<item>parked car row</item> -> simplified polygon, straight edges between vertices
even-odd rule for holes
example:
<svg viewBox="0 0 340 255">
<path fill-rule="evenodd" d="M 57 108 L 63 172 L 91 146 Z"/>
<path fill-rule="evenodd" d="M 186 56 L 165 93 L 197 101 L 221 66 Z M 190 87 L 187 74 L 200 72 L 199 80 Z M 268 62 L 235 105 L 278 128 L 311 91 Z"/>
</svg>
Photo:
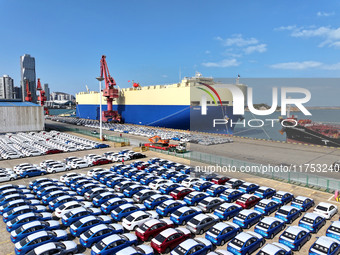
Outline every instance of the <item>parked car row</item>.
<svg viewBox="0 0 340 255">
<path fill-rule="evenodd" d="M 40 132 L 34 132 L 24 133 L 20 132 L 15 134 L 9 133 L 5 135 L 0 136 L 0 160 L 5 159 L 13 159 L 26 157 L 39 156 L 47 154 L 51 154 L 65 152 L 108 147 L 108 145 L 72 135 L 70 134 L 54 131 L 46 132 L 45 130 Z"/>
</svg>

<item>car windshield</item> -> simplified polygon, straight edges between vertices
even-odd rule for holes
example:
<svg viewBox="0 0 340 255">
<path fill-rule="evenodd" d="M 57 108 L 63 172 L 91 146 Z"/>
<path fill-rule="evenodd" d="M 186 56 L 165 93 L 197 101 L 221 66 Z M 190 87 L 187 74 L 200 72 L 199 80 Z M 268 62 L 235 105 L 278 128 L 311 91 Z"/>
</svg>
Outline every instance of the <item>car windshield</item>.
<svg viewBox="0 0 340 255">
<path fill-rule="evenodd" d="M 216 235 L 220 235 L 219 234 L 221 231 L 215 228 L 212 228 L 208 231 Z"/>
<path fill-rule="evenodd" d="M 329 210 L 327 208 L 319 205 L 316 207 L 316 209 L 327 212 Z"/>
<path fill-rule="evenodd" d="M 182 215 L 183 214 L 179 211 L 175 211 L 173 214 L 176 216 L 178 216 L 178 217 Z"/>
<path fill-rule="evenodd" d="M 119 207 L 114 210 L 116 213 L 120 213 L 123 209 L 120 207 Z"/>
<path fill-rule="evenodd" d="M 312 248 L 322 253 L 323 254 L 328 254 L 329 250 L 328 248 L 323 246 L 318 243 L 315 243 L 313 247 Z"/>
<path fill-rule="evenodd" d="M 126 220 L 130 222 L 132 222 L 134 219 L 135 218 L 130 215 L 126 217 Z"/>
<path fill-rule="evenodd" d="M 279 208 L 278 213 L 285 215 L 288 215 L 289 213 L 290 212 L 282 209 L 280 209 Z"/>
<path fill-rule="evenodd" d="M 175 255 L 176 253 L 180 255 L 184 255 L 186 252 L 186 250 L 182 247 L 180 246 L 181 245 L 177 246 L 174 250 Z"/>
<path fill-rule="evenodd" d="M 148 226 L 146 224 L 142 224 L 144 225 L 140 226 L 140 229 L 144 231 L 148 230 Z"/>
<path fill-rule="evenodd" d="M 284 196 L 280 194 L 276 194 L 274 197 L 278 198 L 282 198 Z"/>
<path fill-rule="evenodd" d="M 205 200 L 203 200 L 199 203 L 205 205 L 209 204 L 209 201 Z"/>
<path fill-rule="evenodd" d="M 239 200 L 243 202 L 246 202 L 247 200 L 247 198 L 245 197 L 240 197 Z"/>
<path fill-rule="evenodd" d="M 201 222 L 197 220 L 198 219 L 192 218 L 189 222 L 193 224 L 193 225 L 197 225 Z"/>
<path fill-rule="evenodd" d="M 297 204 L 301 204 L 302 205 L 304 201 L 298 199 L 294 199 L 293 202 Z"/>
<path fill-rule="evenodd" d="M 102 241 L 99 242 L 95 245 L 98 250 L 103 250 L 106 246 L 106 244 Z"/>
<path fill-rule="evenodd" d="M 186 197 L 190 199 L 194 197 L 196 195 L 192 193 L 189 193 Z"/>
<path fill-rule="evenodd" d="M 266 206 L 267 205 L 261 202 L 260 202 L 255 206 L 265 208 Z"/>
<path fill-rule="evenodd" d="M 293 234 L 286 231 L 282 234 L 282 235 L 287 238 L 294 241 L 296 237 L 297 236 Z"/>
<path fill-rule="evenodd" d="M 329 230 L 333 230 L 332 231 L 340 233 L 340 228 L 333 226 L 332 225 L 329 229 Z"/>
<path fill-rule="evenodd" d="M 243 247 L 244 242 L 243 242 L 240 240 L 236 238 L 235 238 L 230 242 L 233 244 L 238 247 Z"/>
<path fill-rule="evenodd" d="M 85 237 L 89 238 L 90 237 L 94 234 L 91 230 L 89 230 L 84 233 Z"/>
<path fill-rule="evenodd" d="M 163 203 L 159 205 L 160 206 L 158 207 L 163 209 L 167 207 L 167 205 Z"/>
<path fill-rule="evenodd" d="M 78 228 L 79 227 L 82 225 L 81 221 L 76 221 L 74 224 L 74 226 Z"/>
<path fill-rule="evenodd" d="M 257 225 L 260 227 L 262 227 L 266 229 L 269 229 L 269 224 L 263 223 L 265 222 L 261 222 Z"/>
<path fill-rule="evenodd" d="M 304 217 L 300 220 L 311 224 L 313 224 L 314 220 L 306 217 Z"/>
<path fill-rule="evenodd" d="M 24 246 L 29 242 L 29 240 L 27 237 L 23 239 L 19 242 L 22 248 Z"/>
<path fill-rule="evenodd" d="M 160 234 L 158 234 L 155 238 L 158 242 L 163 243 L 166 238 L 162 235 Z"/>
</svg>

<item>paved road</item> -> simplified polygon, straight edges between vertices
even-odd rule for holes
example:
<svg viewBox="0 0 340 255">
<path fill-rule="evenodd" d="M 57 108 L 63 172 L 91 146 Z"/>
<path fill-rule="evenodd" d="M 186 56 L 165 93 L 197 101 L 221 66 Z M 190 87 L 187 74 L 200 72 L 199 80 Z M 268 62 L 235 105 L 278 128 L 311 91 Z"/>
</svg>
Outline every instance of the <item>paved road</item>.
<svg viewBox="0 0 340 255">
<path fill-rule="evenodd" d="M 240 178 L 250 182 L 254 182 L 262 185 L 274 187 L 278 190 L 290 191 L 296 195 L 303 195 L 312 197 L 316 203 L 322 201 L 333 200 L 330 194 L 301 187 L 272 180 L 256 177 L 241 173 L 232 173 L 230 177 Z M 0 166 L 5 167 L 13 167 L 13 166 L 24 162 L 35 163 L 39 163 L 43 160 L 50 159 L 61 160 L 69 156 L 83 156 L 90 153 L 101 154 L 106 151 L 119 151 L 121 148 L 104 148 L 106 149 L 101 149 L 86 151 L 75 152 L 51 155 L 19 159 L 4 161 L 0 162 Z M 0 246 L 1 250 L 0 254 L 7 255 L 14 255 L 14 246 L 9 238 L 9 233 L 6 231 L 4 222 L 0 221 Z M 325 227 L 322 228 L 318 234 L 313 234 L 312 238 L 302 249 L 298 254 L 308 254 L 308 249 L 316 239 L 316 237 L 324 235 L 327 228 L 332 222 L 328 221 Z M 181 163 L 188 164 L 191 163 L 186 160 L 172 156 L 160 154 L 150 151 L 146 153 L 148 158 L 157 156 Z M 23 184 L 27 185 L 33 178 L 23 179 L 14 181 L 15 184 Z M 90 255 L 90 249 L 85 250 L 78 244 L 79 251 L 87 255 Z M 53 178 L 58 178 L 65 173 L 57 173 L 46 176 Z M 88 168 L 84 169 L 76 170 L 76 172 L 85 173 L 90 169 Z M 278 241 L 278 236 L 272 240 L 266 241 L 268 242 Z M 79 244 L 78 238 L 73 239 L 70 235 L 70 238 Z M 339 215 L 335 215 L 332 220 L 337 220 Z M 222 247 L 218 247 L 218 249 L 226 249 L 226 244 Z M 297 219 L 292 225 L 297 225 L 298 221 Z M 254 230 L 253 226 L 250 230 Z M 103 167 L 107 167 L 111 166 L 109 165 Z"/>
</svg>

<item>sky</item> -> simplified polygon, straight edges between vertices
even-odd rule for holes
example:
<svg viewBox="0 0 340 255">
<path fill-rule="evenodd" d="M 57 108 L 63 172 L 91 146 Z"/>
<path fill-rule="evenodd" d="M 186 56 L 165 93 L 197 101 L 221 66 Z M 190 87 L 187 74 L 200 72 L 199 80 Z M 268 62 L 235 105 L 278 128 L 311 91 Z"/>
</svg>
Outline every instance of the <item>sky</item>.
<svg viewBox="0 0 340 255">
<path fill-rule="evenodd" d="M 85 0 L 29 0 L 0 0 L 0 26 L 1 30 L 0 51 L 0 75 L 7 74 L 13 78 L 15 85 L 20 85 L 20 55 L 29 54 L 36 58 L 36 73 L 43 83 L 48 83 L 52 91 L 61 91 L 74 94 L 85 89 L 85 84 L 92 90 L 97 90 L 98 84 L 96 78 L 100 73 L 100 57 L 105 54 L 110 72 L 120 87 L 132 86 L 128 81 L 134 80 L 142 85 L 163 84 L 178 82 L 181 76 L 194 76 L 196 70 L 209 77 L 234 77 L 261 78 L 314 78 L 340 78 L 340 1 L 291 0 L 281 1 L 264 1 L 190 0 L 185 1 L 141 0 L 130 0 L 126 1 L 110 0 L 93 1 Z M 321 85 L 311 89 L 312 97 L 317 95 L 316 105 L 339 105 L 340 86 Z M 258 90 L 262 85 L 254 85 Z M 309 87 L 308 83 L 300 86 Z"/>
</svg>

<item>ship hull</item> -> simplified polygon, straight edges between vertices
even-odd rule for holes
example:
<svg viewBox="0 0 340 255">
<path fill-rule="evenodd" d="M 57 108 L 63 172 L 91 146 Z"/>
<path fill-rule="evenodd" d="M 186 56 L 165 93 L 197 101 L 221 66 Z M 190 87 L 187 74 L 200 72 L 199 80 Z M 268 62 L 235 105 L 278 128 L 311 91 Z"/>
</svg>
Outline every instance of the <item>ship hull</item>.
<svg viewBox="0 0 340 255">
<path fill-rule="evenodd" d="M 340 139 L 332 138 L 326 136 L 322 134 L 316 132 L 305 127 L 298 125 L 297 126 L 285 127 L 284 130 L 286 133 L 287 141 L 307 144 L 311 144 L 327 146 L 334 147 L 340 147 Z"/>
<path fill-rule="evenodd" d="M 123 118 L 124 123 L 143 125 L 150 126 L 170 128 L 186 130 L 208 132 L 215 132 L 232 134 L 233 129 L 229 124 L 215 128 L 213 126 L 213 119 L 223 119 L 224 116 L 220 107 L 213 106 L 207 107 L 207 115 L 202 115 L 200 106 L 191 107 L 190 105 L 113 105 L 113 110 L 118 112 Z M 99 120 L 100 118 L 99 112 L 100 106 L 95 104 L 78 104 L 76 110 L 76 114 L 79 118 Z M 241 116 L 234 116 L 232 113 L 232 106 L 228 106 L 223 108 L 223 113 L 228 116 L 228 118 L 233 120 L 234 123 L 238 121 Z M 103 110 L 107 110 L 107 105 L 102 105 Z"/>
</svg>

